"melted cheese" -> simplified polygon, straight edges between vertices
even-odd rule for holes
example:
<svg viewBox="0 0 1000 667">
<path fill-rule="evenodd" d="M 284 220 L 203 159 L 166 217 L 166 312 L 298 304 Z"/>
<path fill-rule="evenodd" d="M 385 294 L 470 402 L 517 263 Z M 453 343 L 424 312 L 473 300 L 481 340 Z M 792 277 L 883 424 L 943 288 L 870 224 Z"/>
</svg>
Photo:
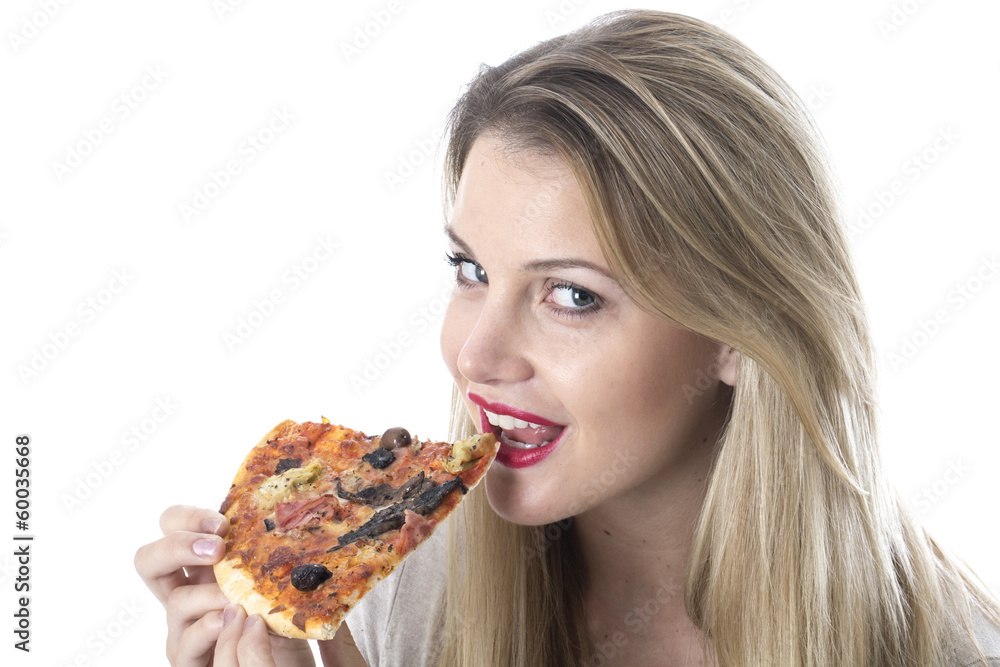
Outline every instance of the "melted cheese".
<svg viewBox="0 0 1000 667">
<path fill-rule="evenodd" d="M 315 459 L 304 466 L 290 469 L 269 478 L 263 482 L 256 492 L 260 508 L 266 511 L 273 509 L 276 503 L 288 496 L 292 489 L 300 490 L 312 484 L 319 478 L 322 468 L 320 461 Z"/>
<path fill-rule="evenodd" d="M 472 467 L 476 461 L 486 455 L 489 449 L 496 441 L 490 433 L 485 435 L 479 435 L 454 443 L 450 454 L 444 459 L 443 466 L 450 473 L 457 474 Z"/>
</svg>

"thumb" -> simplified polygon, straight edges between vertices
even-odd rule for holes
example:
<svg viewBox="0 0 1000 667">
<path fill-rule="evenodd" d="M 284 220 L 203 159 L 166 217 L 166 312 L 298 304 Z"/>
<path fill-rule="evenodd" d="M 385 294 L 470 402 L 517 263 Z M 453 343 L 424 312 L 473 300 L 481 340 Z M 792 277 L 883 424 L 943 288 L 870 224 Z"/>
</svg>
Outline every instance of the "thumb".
<svg viewBox="0 0 1000 667">
<path fill-rule="evenodd" d="M 276 667 L 272 655 L 269 637 L 265 624 L 259 615 L 255 614 L 248 617 L 244 624 L 243 634 L 239 641 L 237 648 L 237 654 L 240 667 Z"/>
<path fill-rule="evenodd" d="M 342 623 L 336 633 L 334 639 L 326 641 L 319 641 L 320 654 L 325 667 L 366 667 L 366 663 L 356 644 L 346 623 Z"/>
</svg>

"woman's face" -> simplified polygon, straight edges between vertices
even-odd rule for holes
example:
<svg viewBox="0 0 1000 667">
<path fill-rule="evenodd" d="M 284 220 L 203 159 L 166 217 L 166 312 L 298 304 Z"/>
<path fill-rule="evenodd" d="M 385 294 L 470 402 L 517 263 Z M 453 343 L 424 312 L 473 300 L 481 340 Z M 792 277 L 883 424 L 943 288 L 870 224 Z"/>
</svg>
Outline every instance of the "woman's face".
<svg viewBox="0 0 1000 667">
<path fill-rule="evenodd" d="M 718 360 L 722 347 L 641 310 L 611 276 L 595 237 L 582 193 L 567 165 L 553 159 L 522 153 L 511 156 L 494 137 L 484 136 L 474 144 L 464 168 L 448 229 L 451 261 L 456 264 L 457 285 L 446 314 L 441 340 L 443 356 L 477 425 L 497 433 L 503 444 L 486 481 L 489 500 L 498 514 L 515 523 L 535 525 L 556 521 L 612 501 L 641 504 L 683 492 L 706 477 L 712 448 L 725 417 L 729 393 L 718 379 Z"/>
</svg>

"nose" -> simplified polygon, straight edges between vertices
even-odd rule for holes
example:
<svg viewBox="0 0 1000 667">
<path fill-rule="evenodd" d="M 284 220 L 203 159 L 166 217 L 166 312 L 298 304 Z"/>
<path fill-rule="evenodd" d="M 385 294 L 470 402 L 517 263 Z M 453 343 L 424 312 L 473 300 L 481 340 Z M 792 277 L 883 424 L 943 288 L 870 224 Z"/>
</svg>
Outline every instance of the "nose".
<svg viewBox="0 0 1000 667">
<path fill-rule="evenodd" d="M 526 315 L 519 312 L 516 303 L 506 301 L 502 295 L 491 294 L 485 301 L 477 321 L 460 351 L 457 362 L 459 372 L 472 384 L 493 385 L 525 381 L 533 375 L 532 366 L 526 355 L 529 348 Z"/>
</svg>

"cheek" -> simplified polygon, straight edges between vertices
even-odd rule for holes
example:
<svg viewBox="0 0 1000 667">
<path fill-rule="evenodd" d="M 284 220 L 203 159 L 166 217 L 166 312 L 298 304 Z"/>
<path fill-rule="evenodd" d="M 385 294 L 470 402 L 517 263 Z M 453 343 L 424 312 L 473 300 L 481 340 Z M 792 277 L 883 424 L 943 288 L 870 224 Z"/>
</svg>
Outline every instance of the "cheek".
<svg viewBox="0 0 1000 667">
<path fill-rule="evenodd" d="M 595 384 L 602 387 L 603 400 L 592 406 L 593 413 L 602 415 L 603 421 L 627 432 L 652 429 L 652 433 L 643 433 L 641 437 L 666 437 L 689 428 L 698 419 L 703 401 L 697 397 L 708 399 L 715 397 L 713 388 L 702 385 L 701 379 L 714 356 L 714 347 L 694 334 L 674 331 L 654 331 L 619 341 L 617 355 L 609 358 L 610 363 L 601 365 L 604 373 Z"/>
<path fill-rule="evenodd" d="M 461 379 L 458 370 L 458 358 L 471 332 L 475 322 L 461 305 L 458 296 L 453 294 L 446 311 L 443 321 L 440 341 L 442 357 L 450 373 L 457 380 Z"/>
<path fill-rule="evenodd" d="M 676 342 L 674 358 L 665 363 L 661 362 L 662 373 L 646 375 L 641 408 L 643 413 L 650 416 L 649 421 L 655 431 L 649 436 L 664 438 L 667 442 L 692 443 L 693 434 L 704 432 L 710 423 L 718 419 L 718 410 L 713 407 L 720 396 L 721 383 L 711 378 L 711 366 L 715 358 L 715 347 L 707 341 L 688 334 Z"/>
</svg>

